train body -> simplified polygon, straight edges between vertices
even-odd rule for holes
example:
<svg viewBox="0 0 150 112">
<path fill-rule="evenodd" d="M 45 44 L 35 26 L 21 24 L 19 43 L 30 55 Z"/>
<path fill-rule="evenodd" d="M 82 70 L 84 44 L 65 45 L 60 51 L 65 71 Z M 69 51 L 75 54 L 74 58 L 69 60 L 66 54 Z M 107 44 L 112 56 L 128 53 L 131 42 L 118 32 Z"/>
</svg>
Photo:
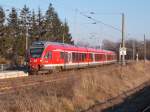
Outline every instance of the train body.
<svg viewBox="0 0 150 112">
<path fill-rule="evenodd" d="M 92 66 L 104 64 L 108 64 L 116 62 L 116 53 L 111 51 L 104 50 L 98 49 L 89 48 L 81 47 L 65 44 L 50 42 L 42 41 L 38 41 L 40 42 L 33 42 L 33 43 L 30 48 L 29 53 L 29 65 L 30 71 L 38 71 L 42 70 L 52 71 L 58 69 L 60 70 L 65 69 L 76 68 L 80 68 L 90 66 Z"/>
</svg>

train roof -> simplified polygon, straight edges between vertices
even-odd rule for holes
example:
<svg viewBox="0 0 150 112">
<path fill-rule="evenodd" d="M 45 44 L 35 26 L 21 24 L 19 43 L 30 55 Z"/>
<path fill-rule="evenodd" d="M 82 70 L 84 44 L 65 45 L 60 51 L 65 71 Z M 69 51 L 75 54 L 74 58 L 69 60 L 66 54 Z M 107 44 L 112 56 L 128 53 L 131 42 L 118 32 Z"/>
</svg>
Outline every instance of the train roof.
<svg viewBox="0 0 150 112">
<path fill-rule="evenodd" d="M 110 53 L 111 54 L 115 52 L 111 51 L 99 49 L 90 48 L 82 47 L 74 45 L 66 44 L 57 42 L 43 41 L 36 41 L 32 43 L 32 47 L 49 47 L 50 46 L 54 49 L 63 49 L 71 51 L 73 50 L 74 51 L 78 51 L 78 50 L 82 51 L 95 52 L 100 53 L 98 52 L 104 53 L 108 53 L 109 54 Z"/>
</svg>

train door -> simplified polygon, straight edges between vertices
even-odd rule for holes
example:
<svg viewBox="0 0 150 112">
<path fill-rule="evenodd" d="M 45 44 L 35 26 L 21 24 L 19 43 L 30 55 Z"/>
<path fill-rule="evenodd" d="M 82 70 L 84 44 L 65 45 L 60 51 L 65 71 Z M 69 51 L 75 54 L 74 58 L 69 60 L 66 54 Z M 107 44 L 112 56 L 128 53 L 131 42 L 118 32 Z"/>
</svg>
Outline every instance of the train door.
<svg viewBox="0 0 150 112">
<path fill-rule="evenodd" d="M 50 52 L 49 50 L 45 55 L 43 60 L 44 64 L 51 64 L 52 54 L 51 50 Z"/>
<path fill-rule="evenodd" d="M 64 64 L 67 64 L 68 62 L 68 52 L 64 52 Z"/>
<path fill-rule="evenodd" d="M 94 63 L 95 61 L 95 53 L 92 53 L 93 61 Z"/>
<path fill-rule="evenodd" d="M 63 51 L 65 52 L 63 53 L 64 59 L 64 69 L 68 68 L 67 67 L 68 59 L 68 52 Z"/>
<path fill-rule="evenodd" d="M 68 54 L 68 63 L 71 63 L 72 61 L 72 53 L 70 51 Z"/>
<path fill-rule="evenodd" d="M 106 53 L 105 55 L 105 63 L 109 62 L 108 61 L 108 58 Z"/>
<path fill-rule="evenodd" d="M 66 70 L 69 66 L 67 65 L 72 62 L 72 53 L 70 52 L 65 52 L 64 55 L 64 67 Z"/>
</svg>

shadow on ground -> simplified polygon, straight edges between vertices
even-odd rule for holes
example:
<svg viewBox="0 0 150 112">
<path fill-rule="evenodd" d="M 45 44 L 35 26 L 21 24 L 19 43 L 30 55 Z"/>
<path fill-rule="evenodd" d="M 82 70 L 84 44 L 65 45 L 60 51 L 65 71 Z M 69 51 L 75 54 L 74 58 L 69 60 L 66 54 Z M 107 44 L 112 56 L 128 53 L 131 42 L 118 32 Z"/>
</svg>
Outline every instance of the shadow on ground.
<svg viewBox="0 0 150 112">
<path fill-rule="evenodd" d="M 142 90 L 126 98 L 123 103 L 115 105 L 114 106 L 104 110 L 101 112 L 142 112 L 142 110 L 150 104 L 150 86 L 143 88 Z"/>
</svg>

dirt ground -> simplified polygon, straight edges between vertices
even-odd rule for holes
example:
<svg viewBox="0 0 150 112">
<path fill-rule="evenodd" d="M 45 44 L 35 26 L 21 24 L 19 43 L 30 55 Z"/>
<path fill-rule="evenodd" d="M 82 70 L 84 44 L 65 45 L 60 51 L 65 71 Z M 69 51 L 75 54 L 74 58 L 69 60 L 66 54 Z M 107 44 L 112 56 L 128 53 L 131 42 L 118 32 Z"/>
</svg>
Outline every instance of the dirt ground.
<svg viewBox="0 0 150 112">
<path fill-rule="evenodd" d="M 126 91 L 136 87 L 145 82 L 149 80 L 150 80 L 150 62 L 145 63 L 143 62 L 139 62 L 137 63 L 133 63 L 129 64 L 126 66 L 121 66 L 116 64 L 112 65 L 102 66 L 93 68 L 81 69 L 76 71 L 72 71 L 66 72 L 69 77 L 72 73 L 75 77 L 72 76 L 66 80 L 58 82 L 47 84 L 45 84 L 41 82 L 40 86 L 31 87 L 19 89 L 15 89 L 15 93 L 9 93 L 5 95 L 0 95 L 0 108 L 1 112 L 79 112 L 86 109 L 95 104 L 98 102 L 103 102 L 110 98 L 118 95 L 121 94 Z M 22 81 L 27 80 L 28 80 L 28 78 L 27 78 Z M 41 80 L 40 78 L 38 79 L 36 78 L 36 80 Z M 11 80 L 12 85 L 13 84 L 13 80 Z M 61 73 L 60 73 L 56 75 L 61 75 Z M 75 76 L 81 76 L 77 78 Z M 41 77 L 42 76 L 38 76 L 36 77 Z M 30 79 L 31 81 L 31 76 Z"/>
</svg>

